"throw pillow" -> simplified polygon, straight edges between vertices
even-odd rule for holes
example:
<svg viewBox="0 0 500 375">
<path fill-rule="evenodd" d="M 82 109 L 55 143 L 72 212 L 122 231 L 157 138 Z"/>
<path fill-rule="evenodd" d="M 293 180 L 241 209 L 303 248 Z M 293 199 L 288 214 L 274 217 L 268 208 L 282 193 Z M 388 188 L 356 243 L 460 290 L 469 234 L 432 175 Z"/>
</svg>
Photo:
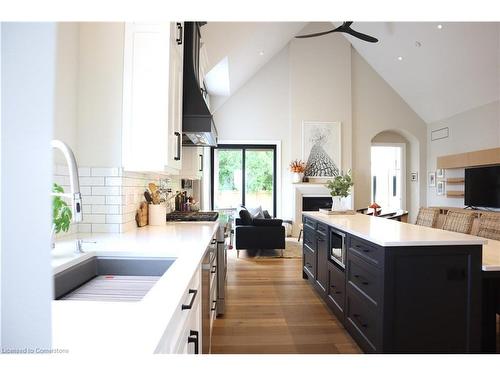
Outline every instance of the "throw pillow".
<svg viewBox="0 0 500 375">
<path fill-rule="evenodd" d="M 239 212 L 239 215 L 243 225 L 252 225 L 253 219 L 252 221 L 252 217 L 250 213 L 247 209 L 242 208 Z"/>
<path fill-rule="evenodd" d="M 253 219 L 264 219 L 265 217 L 261 206 L 259 206 L 255 208 L 248 208 L 248 210 L 251 215 Z"/>
</svg>

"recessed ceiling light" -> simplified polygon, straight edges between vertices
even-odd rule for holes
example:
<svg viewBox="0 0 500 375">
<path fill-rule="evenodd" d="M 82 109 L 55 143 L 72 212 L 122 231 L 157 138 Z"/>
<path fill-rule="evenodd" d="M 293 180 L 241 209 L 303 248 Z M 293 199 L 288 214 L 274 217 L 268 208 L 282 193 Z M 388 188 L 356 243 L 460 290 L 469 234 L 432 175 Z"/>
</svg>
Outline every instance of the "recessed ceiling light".
<svg viewBox="0 0 500 375">
<path fill-rule="evenodd" d="M 438 24 L 437 27 L 438 29 L 442 29 L 443 27 L 443 25 L 442 24 Z"/>
<path fill-rule="evenodd" d="M 401 60 L 402 62 L 403 58 L 402 56 L 398 56 L 397 58 L 400 62 Z"/>
<path fill-rule="evenodd" d="M 264 55 L 264 51 L 259 51 L 259 55 L 262 56 Z"/>
</svg>

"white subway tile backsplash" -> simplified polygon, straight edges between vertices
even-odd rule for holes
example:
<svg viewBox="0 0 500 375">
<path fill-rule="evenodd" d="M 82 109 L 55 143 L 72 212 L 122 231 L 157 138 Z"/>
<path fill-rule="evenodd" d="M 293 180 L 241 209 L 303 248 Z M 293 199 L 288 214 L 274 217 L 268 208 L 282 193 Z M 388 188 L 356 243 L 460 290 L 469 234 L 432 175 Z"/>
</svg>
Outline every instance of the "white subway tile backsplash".
<svg viewBox="0 0 500 375">
<path fill-rule="evenodd" d="M 121 177 L 106 177 L 105 182 L 106 186 L 122 186 L 123 180 L 123 178 Z"/>
<path fill-rule="evenodd" d="M 85 186 L 104 186 L 105 181 L 104 177 L 80 177 L 80 185 Z"/>
<path fill-rule="evenodd" d="M 92 224 L 92 232 L 97 233 L 119 233 L 120 231 L 120 224 Z"/>
<path fill-rule="evenodd" d="M 78 232 L 83 233 L 90 233 L 91 231 L 91 224 L 78 223 Z"/>
<path fill-rule="evenodd" d="M 105 204 L 110 205 L 121 205 L 123 201 L 123 196 L 119 195 L 121 196 L 106 196 L 105 203 Z"/>
<path fill-rule="evenodd" d="M 122 192 L 121 187 L 117 186 L 107 187 L 102 187 L 98 186 L 98 187 L 93 186 L 92 189 L 92 195 L 103 195 L 107 196 L 122 195 Z"/>
<path fill-rule="evenodd" d="M 105 177 L 112 176 L 119 176 L 119 168 L 107 168 L 93 167 L 95 168 L 91 168 L 91 175 L 94 176 L 101 176 Z"/>
<path fill-rule="evenodd" d="M 92 195 L 92 188 L 89 186 L 81 186 L 80 188 L 80 192 L 82 196 L 88 196 Z"/>
<path fill-rule="evenodd" d="M 101 205 L 106 203 L 106 197 L 104 196 L 83 196 L 82 199 L 82 204 L 88 204 L 97 205 Z"/>
<path fill-rule="evenodd" d="M 91 176 L 90 168 L 88 167 L 78 167 L 79 177 L 86 177 Z"/>
<path fill-rule="evenodd" d="M 112 223 L 121 224 L 125 221 L 124 218 L 126 218 L 122 215 L 108 215 L 110 214 L 106 215 L 106 223 Z"/>
<path fill-rule="evenodd" d="M 141 202 L 145 201 L 144 192 L 150 182 L 159 182 L 156 174 L 123 171 L 123 168 L 108 167 L 79 167 L 80 189 L 82 197 L 83 222 L 71 227 L 71 232 L 80 232 L 84 233 L 95 232 L 123 232 L 136 228 L 135 215 Z M 66 192 L 69 192 L 69 175 L 68 168 L 64 165 L 54 165 L 54 181 L 63 186 Z M 177 186 L 180 181 L 176 180 L 169 185 Z M 173 190 L 179 189 L 173 186 Z"/>
<path fill-rule="evenodd" d="M 136 223 L 134 219 L 134 221 L 129 221 L 131 222 L 124 223 L 120 225 L 120 231 L 122 232 L 126 232 L 134 229 L 138 226 L 137 225 Z"/>
<path fill-rule="evenodd" d="M 83 222 L 92 224 L 105 223 L 106 221 L 106 215 L 102 214 L 88 214 L 83 216 Z"/>
<path fill-rule="evenodd" d="M 121 214 L 122 212 L 122 206 L 120 205 L 93 205 L 92 208 L 92 213 L 99 214 Z"/>
</svg>

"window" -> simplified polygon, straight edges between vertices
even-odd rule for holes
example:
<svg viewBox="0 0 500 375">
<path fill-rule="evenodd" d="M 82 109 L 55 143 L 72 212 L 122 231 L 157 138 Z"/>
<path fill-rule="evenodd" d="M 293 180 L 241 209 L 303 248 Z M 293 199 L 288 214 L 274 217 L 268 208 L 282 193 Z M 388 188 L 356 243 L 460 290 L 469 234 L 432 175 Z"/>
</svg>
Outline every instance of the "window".
<svg viewBox="0 0 500 375">
<path fill-rule="evenodd" d="M 267 210 L 271 216 L 275 217 L 276 207 L 276 145 L 221 145 L 211 150 L 212 174 L 212 209 L 223 209 L 236 208 L 240 205 L 251 207 L 262 206 L 263 210 Z"/>
</svg>

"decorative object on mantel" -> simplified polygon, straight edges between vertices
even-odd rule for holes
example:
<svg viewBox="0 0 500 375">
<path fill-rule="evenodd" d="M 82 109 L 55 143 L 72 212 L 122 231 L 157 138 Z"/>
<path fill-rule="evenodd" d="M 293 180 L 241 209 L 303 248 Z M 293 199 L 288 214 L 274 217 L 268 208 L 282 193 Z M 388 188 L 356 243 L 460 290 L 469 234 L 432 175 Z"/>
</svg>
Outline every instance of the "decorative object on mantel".
<svg viewBox="0 0 500 375">
<path fill-rule="evenodd" d="M 437 187 L 436 191 L 437 195 L 444 195 L 445 189 L 445 182 L 443 181 L 438 181 L 436 187 L 437 185 Z"/>
<path fill-rule="evenodd" d="M 304 173 L 306 165 L 302 160 L 295 160 L 290 163 L 290 170 L 292 173 L 292 183 L 299 183 L 303 181 Z"/>
<path fill-rule="evenodd" d="M 140 208 L 137 210 L 135 218 L 138 227 L 142 227 L 148 225 L 148 203 L 143 201 L 140 205 Z"/>
<path fill-rule="evenodd" d="M 302 155 L 303 159 L 307 160 L 304 174 L 308 177 L 321 178 L 329 178 L 338 176 L 341 164 L 341 122 L 303 122 L 303 132 Z"/>
<path fill-rule="evenodd" d="M 381 208 L 382 207 L 375 202 L 374 202 L 367 208 L 373 209 L 373 216 L 378 216 Z"/>
<path fill-rule="evenodd" d="M 435 187 L 436 185 L 436 173 L 434 172 L 429 172 L 428 175 L 428 186 L 431 187 Z"/>
<path fill-rule="evenodd" d="M 328 180 L 326 186 L 330 191 L 332 198 L 332 211 L 341 211 L 346 212 L 342 198 L 346 198 L 349 194 L 353 183 L 350 169 L 345 175 L 341 172 L 332 180 Z"/>
<path fill-rule="evenodd" d="M 353 215 L 357 213 L 353 210 L 347 209 L 349 210 L 338 211 L 334 211 L 331 209 L 324 209 L 320 208 L 319 211 L 320 212 L 327 215 Z"/>
<path fill-rule="evenodd" d="M 444 178 L 445 176 L 445 170 L 441 168 L 442 169 L 437 169 L 436 172 L 436 177 L 439 178 Z"/>
</svg>

